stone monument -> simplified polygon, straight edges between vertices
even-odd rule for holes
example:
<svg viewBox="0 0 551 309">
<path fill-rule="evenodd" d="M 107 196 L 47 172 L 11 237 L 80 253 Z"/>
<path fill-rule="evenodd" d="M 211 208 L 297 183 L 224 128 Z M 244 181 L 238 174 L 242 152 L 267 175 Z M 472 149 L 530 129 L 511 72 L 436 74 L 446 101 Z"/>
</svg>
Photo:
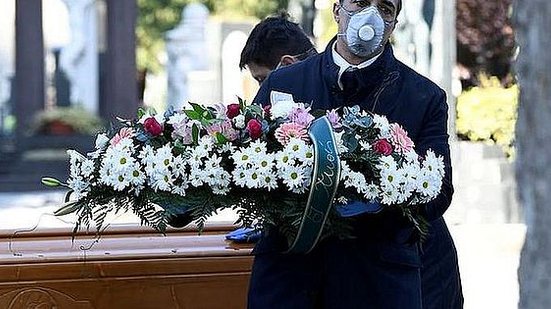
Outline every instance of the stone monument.
<svg viewBox="0 0 551 309">
<path fill-rule="evenodd" d="M 208 69 L 207 41 L 205 31 L 209 15 L 209 11 L 205 5 L 198 3 L 192 3 L 185 7 L 182 14 L 182 19 L 179 25 L 175 28 L 167 32 L 165 37 L 168 60 L 167 70 L 168 86 L 167 101 L 168 107 L 172 107 L 176 109 L 180 108 L 186 103 L 189 98 L 189 73 L 196 71 L 203 71 Z"/>
<path fill-rule="evenodd" d="M 78 104 L 94 114 L 98 114 L 98 98 L 99 94 L 98 61 L 97 30 L 98 30 L 97 19 L 96 0 L 64 0 L 69 12 L 69 20 L 71 32 L 71 40 L 69 44 L 62 49 L 60 57 L 60 65 L 71 83 L 70 100 L 73 105 Z"/>
</svg>

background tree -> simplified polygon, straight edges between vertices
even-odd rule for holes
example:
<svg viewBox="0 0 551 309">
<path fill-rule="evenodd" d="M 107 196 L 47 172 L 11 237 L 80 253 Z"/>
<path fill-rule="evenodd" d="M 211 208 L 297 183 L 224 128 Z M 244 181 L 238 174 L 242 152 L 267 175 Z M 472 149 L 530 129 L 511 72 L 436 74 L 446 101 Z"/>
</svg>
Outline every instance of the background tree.
<svg viewBox="0 0 551 309">
<path fill-rule="evenodd" d="M 467 68 L 471 74 L 471 80 L 466 82 L 465 86 L 478 85 L 478 76 L 482 73 L 493 76 L 497 76 L 503 83 L 507 83 L 511 69 L 510 64 L 514 54 L 515 46 L 513 31 L 511 25 L 511 6 L 512 0 L 457 0 L 457 62 Z"/>
<path fill-rule="evenodd" d="M 517 180 L 520 200 L 524 208 L 527 231 L 525 243 L 522 251 L 519 271 L 520 291 L 520 309 L 551 308 L 551 228 L 549 224 L 551 220 L 551 139 L 551 68 L 551 37 L 548 32 L 551 27 L 551 2 L 547 0 L 515 0 L 515 29 L 520 47 L 520 52 L 516 66 L 521 91 L 520 95 L 519 118 L 517 125 Z"/>
<path fill-rule="evenodd" d="M 183 8 L 195 0 L 138 0 L 138 6 L 139 12 L 136 31 L 137 39 L 137 52 L 138 82 L 140 86 L 140 98 L 143 99 L 143 92 L 145 88 L 145 80 L 147 72 L 158 72 L 162 67 L 159 57 L 164 49 L 164 36 L 165 32 L 175 27 L 181 20 L 181 15 Z M 278 11 L 287 7 L 289 0 L 202 0 L 201 2 L 205 4 L 213 14 L 235 19 L 249 17 L 263 18 Z"/>
</svg>

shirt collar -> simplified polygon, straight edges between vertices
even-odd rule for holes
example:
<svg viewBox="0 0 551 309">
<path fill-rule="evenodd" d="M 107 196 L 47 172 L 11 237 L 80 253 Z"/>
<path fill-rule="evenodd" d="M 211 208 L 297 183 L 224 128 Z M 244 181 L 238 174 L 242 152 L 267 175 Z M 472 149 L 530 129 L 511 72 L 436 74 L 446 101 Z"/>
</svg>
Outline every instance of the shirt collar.
<svg viewBox="0 0 551 309">
<path fill-rule="evenodd" d="M 347 60 L 342 57 L 336 50 L 336 46 L 337 42 L 335 40 L 332 47 L 332 54 L 334 63 L 339 67 L 338 78 L 337 77 L 338 85 L 342 91 L 343 87 L 341 80 L 341 77 L 344 72 L 350 69 L 353 70 L 366 68 L 375 62 L 379 58 L 382 53 L 379 54 L 370 59 L 367 60 L 357 65 L 350 64 Z"/>
</svg>

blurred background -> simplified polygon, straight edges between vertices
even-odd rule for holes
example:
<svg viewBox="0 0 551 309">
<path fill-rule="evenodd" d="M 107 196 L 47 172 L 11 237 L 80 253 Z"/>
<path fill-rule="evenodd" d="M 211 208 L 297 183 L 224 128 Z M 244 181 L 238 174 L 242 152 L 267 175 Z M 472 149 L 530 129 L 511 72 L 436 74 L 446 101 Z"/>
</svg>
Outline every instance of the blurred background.
<svg viewBox="0 0 551 309">
<path fill-rule="evenodd" d="M 117 116 L 131 118 L 139 106 L 150 106 L 160 111 L 189 101 L 209 104 L 235 102 L 238 96 L 251 100 L 259 87 L 246 71 L 239 70 L 239 56 L 251 29 L 260 19 L 284 9 L 304 28 L 320 52 L 337 31 L 332 15 L 333 0 L 115 0 L 1 0 L 0 5 L 0 229 L 22 229 L 40 226 L 64 226 L 72 224 L 48 216 L 62 200 L 63 192 L 47 190 L 40 185 L 40 177 L 51 176 L 66 179 L 68 162 L 65 150 L 70 147 L 84 152 L 93 149 L 95 134 Z M 517 53 L 511 21 L 512 11 L 511 0 L 406 0 L 393 39 L 396 57 L 436 82 L 447 91 L 450 107 L 450 125 L 454 162 L 455 199 L 446 216 L 458 248 L 466 308 L 516 308 L 518 299 L 517 267 L 525 230 L 521 209 L 517 201 L 514 174 L 515 149 L 514 130 L 517 117 L 518 89 L 511 65 Z M 134 222 L 132 218 L 118 218 L 119 222 Z M 233 214 L 221 214 L 218 219 L 223 220 Z"/>
</svg>

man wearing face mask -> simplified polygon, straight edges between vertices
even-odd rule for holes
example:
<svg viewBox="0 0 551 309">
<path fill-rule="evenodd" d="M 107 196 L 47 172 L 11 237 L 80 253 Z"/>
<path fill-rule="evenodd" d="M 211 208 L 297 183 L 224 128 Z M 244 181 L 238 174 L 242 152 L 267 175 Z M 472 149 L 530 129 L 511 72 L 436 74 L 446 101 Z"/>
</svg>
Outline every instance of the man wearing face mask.
<svg viewBox="0 0 551 309">
<path fill-rule="evenodd" d="M 401 5 L 401 0 L 342 0 L 334 5 L 333 13 L 338 26 L 338 33 L 323 52 L 291 66 L 272 72 L 263 83 L 254 101 L 260 105 L 277 104 L 277 97 L 284 94 L 293 98 L 295 102 L 312 102 L 312 109 L 331 109 L 346 106 L 359 105 L 362 109 L 389 117 L 389 121 L 401 124 L 409 133 L 419 153 L 424 154 L 428 148 L 444 157 L 446 175 L 441 193 L 436 200 L 421 206 L 421 212 L 430 223 L 428 240 L 420 244 L 412 226 L 399 212 L 376 205 L 354 201 L 344 206 L 341 215 L 352 217 L 354 239 L 327 238 L 320 242 L 312 252 L 303 255 L 283 253 L 287 246 L 285 238 L 279 234 L 276 227 L 267 232 L 254 249 L 255 259 L 249 289 L 249 308 L 401 308 L 416 309 L 421 308 L 448 309 L 462 308 L 463 300 L 455 247 L 442 216 L 450 204 L 453 193 L 447 126 L 448 108 L 444 91 L 427 79 L 395 59 L 389 39 L 396 24 Z"/>
</svg>

